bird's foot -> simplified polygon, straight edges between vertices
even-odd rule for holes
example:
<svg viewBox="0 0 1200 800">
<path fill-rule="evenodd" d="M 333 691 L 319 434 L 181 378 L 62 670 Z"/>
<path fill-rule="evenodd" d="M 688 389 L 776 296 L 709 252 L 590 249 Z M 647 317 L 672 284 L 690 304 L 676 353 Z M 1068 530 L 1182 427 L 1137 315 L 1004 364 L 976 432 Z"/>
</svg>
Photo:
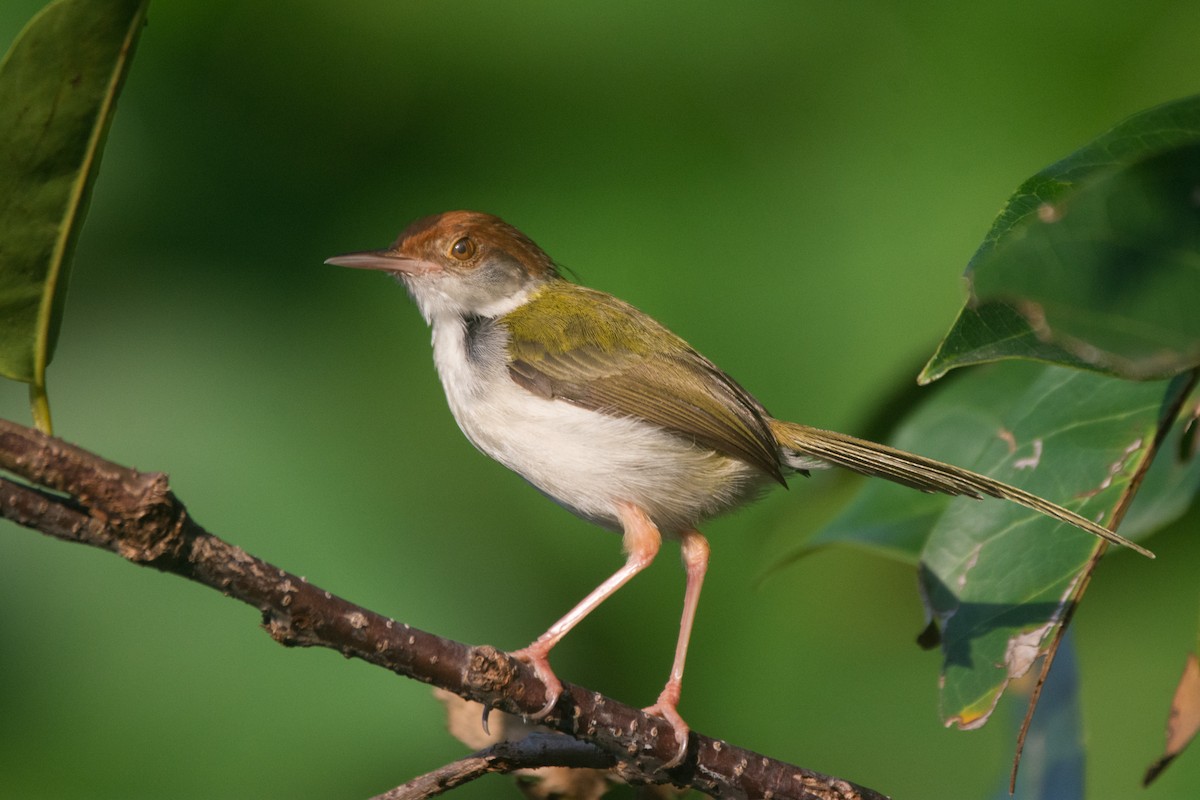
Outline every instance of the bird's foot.
<svg viewBox="0 0 1200 800">
<path fill-rule="evenodd" d="M 671 769 L 682 763 L 686 757 L 689 745 L 690 729 L 678 712 L 677 708 L 680 697 L 680 687 L 678 683 L 671 681 L 666 685 L 655 704 L 643 709 L 644 713 L 661 718 L 671 726 L 675 740 L 678 744 L 677 752 L 671 759 L 663 764 L 663 769 Z"/>
<path fill-rule="evenodd" d="M 533 670 L 536 676 L 543 684 L 546 701 L 543 707 L 529 718 L 535 721 L 545 718 L 555 706 L 563 693 L 563 685 L 553 671 L 548 661 L 549 648 L 541 646 L 537 641 L 527 647 L 510 653 L 511 656 L 529 665 Z"/>
</svg>

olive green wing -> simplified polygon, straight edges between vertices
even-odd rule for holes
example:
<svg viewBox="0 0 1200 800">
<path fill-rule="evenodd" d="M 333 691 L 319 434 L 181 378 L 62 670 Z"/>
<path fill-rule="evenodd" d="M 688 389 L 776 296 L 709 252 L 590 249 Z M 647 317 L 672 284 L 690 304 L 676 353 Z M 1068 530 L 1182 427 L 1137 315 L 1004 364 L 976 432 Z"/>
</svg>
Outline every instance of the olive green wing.
<svg viewBox="0 0 1200 800">
<path fill-rule="evenodd" d="M 768 414 L 753 396 L 675 334 L 633 307 L 609 295 L 564 282 L 555 282 L 503 319 L 508 332 L 509 374 L 516 383 L 538 396 L 559 400 L 607 414 L 644 420 L 691 441 L 745 461 L 783 483 L 778 446 L 767 424 Z"/>
</svg>

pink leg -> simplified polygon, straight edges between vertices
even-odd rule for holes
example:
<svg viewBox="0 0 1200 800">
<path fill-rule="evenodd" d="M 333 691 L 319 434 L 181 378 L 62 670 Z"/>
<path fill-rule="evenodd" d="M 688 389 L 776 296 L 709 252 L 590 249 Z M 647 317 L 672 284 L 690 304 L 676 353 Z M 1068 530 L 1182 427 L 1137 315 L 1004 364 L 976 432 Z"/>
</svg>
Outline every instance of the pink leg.
<svg viewBox="0 0 1200 800">
<path fill-rule="evenodd" d="M 549 665 L 548 656 L 551 649 L 573 628 L 605 600 L 653 561 L 661 545 L 661 536 L 656 526 L 641 509 L 629 504 L 622 504 L 617 511 L 623 527 L 623 545 L 627 555 L 626 564 L 601 584 L 529 646 L 511 654 L 517 658 L 528 663 L 545 686 L 546 704 L 533 718 L 540 719 L 549 713 L 561 695 L 562 684 Z"/>
<path fill-rule="evenodd" d="M 679 714 L 677 708 L 680 698 L 682 681 L 687 652 L 699 598 L 709 559 L 709 545 L 704 536 L 694 529 L 681 534 L 681 553 L 686 572 L 686 585 L 680 630 L 673 664 L 669 679 L 658 699 L 646 712 L 664 718 L 672 727 L 678 746 L 677 754 L 663 767 L 669 769 L 681 763 L 686 756 L 690 729 Z"/>
</svg>

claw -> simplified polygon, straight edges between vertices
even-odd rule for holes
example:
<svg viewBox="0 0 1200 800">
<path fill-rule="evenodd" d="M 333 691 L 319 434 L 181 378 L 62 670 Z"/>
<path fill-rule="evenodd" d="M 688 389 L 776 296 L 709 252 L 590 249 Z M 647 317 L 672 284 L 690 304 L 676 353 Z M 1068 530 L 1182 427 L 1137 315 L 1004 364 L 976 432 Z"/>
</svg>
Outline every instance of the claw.
<svg viewBox="0 0 1200 800">
<path fill-rule="evenodd" d="M 546 700 L 545 705 L 537 712 L 528 718 L 536 721 L 543 719 L 551 712 L 563 693 L 563 685 L 554 673 L 542 648 L 535 643 L 523 649 L 511 652 L 511 656 L 529 665 L 533 670 L 537 678 L 543 683 Z"/>
<path fill-rule="evenodd" d="M 678 684 L 669 682 L 663 690 L 655 704 L 644 709 L 644 713 L 661 718 L 671 726 L 674 737 L 678 745 L 677 753 L 661 767 L 665 770 L 671 769 L 682 763 L 687 756 L 690 736 L 690 729 L 678 712 L 677 707 L 681 690 Z"/>
</svg>

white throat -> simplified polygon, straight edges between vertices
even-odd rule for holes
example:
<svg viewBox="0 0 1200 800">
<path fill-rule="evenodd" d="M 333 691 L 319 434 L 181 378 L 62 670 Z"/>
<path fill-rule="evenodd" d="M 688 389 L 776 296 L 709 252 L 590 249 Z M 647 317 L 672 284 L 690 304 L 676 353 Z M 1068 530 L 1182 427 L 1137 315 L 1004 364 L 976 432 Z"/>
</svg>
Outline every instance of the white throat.
<svg viewBox="0 0 1200 800">
<path fill-rule="evenodd" d="M 481 300 L 469 289 L 455 280 L 434 281 L 425 276 L 414 278 L 401 275 L 397 277 L 405 287 L 428 324 L 434 327 L 449 320 L 469 316 L 492 318 L 503 316 L 528 302 L 537 286 L 525 286 L 512 293 L 495 299 Z"/>
</svg>

